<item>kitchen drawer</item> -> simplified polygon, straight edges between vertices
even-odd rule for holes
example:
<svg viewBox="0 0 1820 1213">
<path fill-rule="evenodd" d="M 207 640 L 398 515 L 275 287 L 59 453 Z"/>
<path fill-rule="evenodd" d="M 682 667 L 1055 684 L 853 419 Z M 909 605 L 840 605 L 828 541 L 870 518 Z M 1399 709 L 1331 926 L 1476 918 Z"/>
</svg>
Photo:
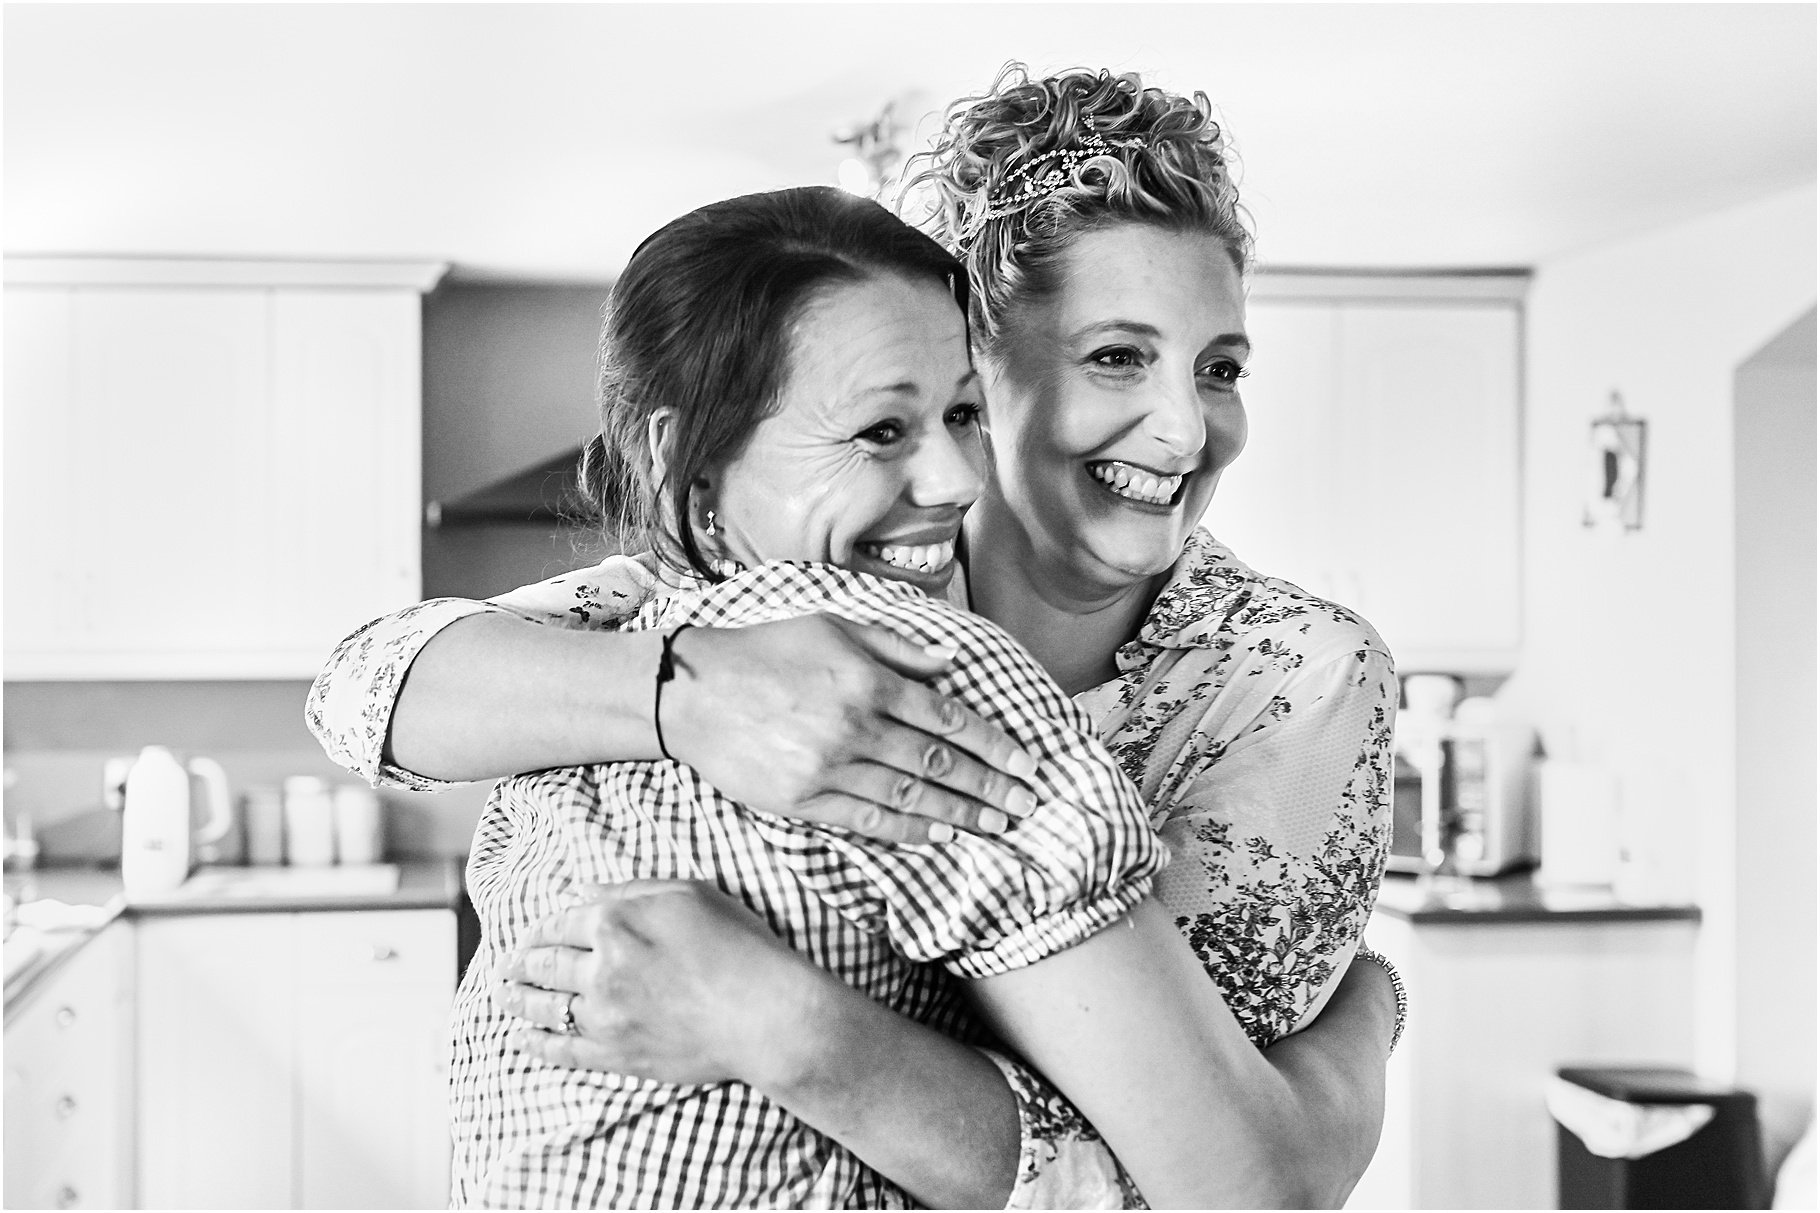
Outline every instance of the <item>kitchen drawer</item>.
<svg viewBox="0 0 1820 1213">
<path fill-rule="evenodd" d="M 52 1209 L 122 1208 L 128 1204 L 118 1146 L 103 1146 L 103 1123 L 117 1114 L 117 1103 L 104 1110 L 91 1102 L 85 1116 L 80 1114 L 58 1122 L 62 1137 L 50 1149 L 15 1160 L 9 1143 L 7 1162 L 6 1203 L 7 1208 Z"/>
<path fill-rule="evenodd" d="M 14 1159 L 60 1159 L 94 1149 L 98 1144 L 109 1141 L 120 1117 L 118 1058 L 111 1052 L 69 1052 L 61 1042 L 50 1045 L 54 1052 L 37 1053 L 43 1042 L 21 1040 L 16 1046 L 10 1035 L 7 1042 L 6 1153 L 10 1170 Z"/>
<path fill-rule="evenodd" d="M 122 1207 L 119 1199 L 108 1193 L 105 1181 L 96 1182 L 99 1177 L 74 1171 L 62 1166 L 46 1168 L 31 1163 L 29 1176 L 16 1184 L 9 1174 L 8 1184 L 7 1207 L 21 1209 L 109 1209 Z M 14 1164 L 9 1163 L 8 1170 L 12 1170 Z"/>
<path fill-rule="evenodd" d="M 385 911 L 320 912 L 297 915 L 295 947 L 300 976 L 306 983 L 378 985 L 384 987 L 421 983 L 447 984 L 453 992 L 453 968 L 450 960 L 455 946 L 455 919 L 447 910 L 401 910 Z"/>
</svg>

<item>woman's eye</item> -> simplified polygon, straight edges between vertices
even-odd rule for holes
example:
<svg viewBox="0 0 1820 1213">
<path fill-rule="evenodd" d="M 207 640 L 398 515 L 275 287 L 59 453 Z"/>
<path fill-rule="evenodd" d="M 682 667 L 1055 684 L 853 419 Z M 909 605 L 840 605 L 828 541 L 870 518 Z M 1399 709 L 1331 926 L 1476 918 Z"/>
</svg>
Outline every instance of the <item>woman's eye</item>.
<svg viewBox="0 0 1820 1213">
<path fill-rule="evenodd" d="M 977 423 L 982 411 L 980 405 L 975 403 L 957 404 L 950 409 L 946 415 L 947 423 L 954 426 L 968 426 Z"/>
<path fill-rule="evenodd" d="M 903 428 L 897 421 L 887 421 L 876 424 L 861 431 L 855 436 L 860 440 L 877 445 L 886 446 L 896 443 L 903 437 Z"/>
<path fill-rule="evenodd" d="M 1134 369 L 1142 365 L 1142 355 L 1137 349 L 1130 347 L 1109 347 L 1095 352 L 1089 356 L 1089 361 L 1102 368 L 1121 371 Z"/>
<path fill-rule="evenodd" d="M 1238 380 L 1248 376 L 1249 372 L 1242 365 L 1230 360 L 1220 360 L 1201 368 L 1200 375 L 1210 378 L 1223 387 L 1234 387 Z"/>
</svg>

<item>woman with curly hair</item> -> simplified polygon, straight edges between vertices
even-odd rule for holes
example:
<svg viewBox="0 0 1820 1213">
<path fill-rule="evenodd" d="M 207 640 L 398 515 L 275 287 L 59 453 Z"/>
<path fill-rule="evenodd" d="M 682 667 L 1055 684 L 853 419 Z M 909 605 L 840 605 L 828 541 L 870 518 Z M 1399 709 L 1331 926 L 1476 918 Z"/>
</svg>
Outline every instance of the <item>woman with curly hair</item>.
<svg viewBox="0 0 1820 1213">
<path fill-rule="evenodd" d="M 1221 472 L 1244 446 L 1244 293 L 1251 245 L 1210 105 L 1103 71 L 1034 78 L 1012 66 L 986 95 L 957 102 L 913 180 L 924 228 L 963 260 L 991 475 L 965 522 L 950 598 L 1006 629 L 1074 699 L 1136 789 L 1174 861 L 1156 878 L 1156 896 L 1256 1050 L 1235 1051 L 1219 1032 L 1163 1043 L 1160 1070 L 1110 1073 L 1096 1024 L 1141 1022 L 1079 1002 L 1067 1029 L 990 1014 L 1030 1067 L 991 1052 L 989 1067 L 965 1061 L 960 1044 L 868 999 L 784 945 L 743 906 L 701 881 L 632 882 L 609 889 L 527 931 L 501 1000 L 527 1022 L 521 1047 L 544 1063 L 678 1082 L 740 1081 L 772 1097 L 926 1205 L 1079 1207 L 1151 1201 L 1172 1204 L 1339 1204 L 1369 1159 L 1378 1129 L 1393 985 L 1379 965 L 1354 965 L 1384 859 L 1394 674 L 1382 640 L 1355 614 L 1251 569 L 1199 526 Z M 484 605 L 443 599 L 375 622 L 342 644 L 311 692 L 311 723 L 334 757 L 367 776 L 418 787 L 552 766 L 676 757 L 736 801 L 912 846 L 959 844 L 952 826 L 1010 838 L 1033 807 L 1030 760 L 985 718 L 921 685 L 945 663 L 890 634 L 820 615 L 736 629 L 697 627 L 675 640 L 676 678 L 653 704 L 649 636 L 611 630 L 662 589 L 660 563 L 619 557 Z M 734 521 L 688 558 L 708 581 L 756 549 Z M 888 558 L 925 571 L 954 559 L 938 545 L 909 546 Z"/>
</svg>

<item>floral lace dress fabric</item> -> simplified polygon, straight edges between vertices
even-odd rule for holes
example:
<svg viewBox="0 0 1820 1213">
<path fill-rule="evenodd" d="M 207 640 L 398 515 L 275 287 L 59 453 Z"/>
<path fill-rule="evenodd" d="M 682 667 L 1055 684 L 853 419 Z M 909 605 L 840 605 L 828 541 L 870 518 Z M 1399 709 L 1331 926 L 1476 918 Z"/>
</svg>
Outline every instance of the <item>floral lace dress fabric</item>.
<svg viewBox="0 0 1820 1213">
<path fill-rule="evenodd" d="M 1174 855 L 1155 888 L 1255 1043 L 1264 1046 L 1313 1019 L 1353 955 L 1374 902 L 1389 842 L 1391 729 L 1396 699 L 1392 658 L 1372 627 L 1350 611 L 1250 569 L 1205 531 L 1196 531 L 1137 636 L 1116 654 L 1119 676 L 1076 697 L 1114 758 L 1142 792 L 1152 824 Z M 439 629 L 468 614 L 503 610 L 537 622 L 584 629 L 614 630 L 660 590 L 650 557 L 620 557 L 485 602 L 434 599 L 370 623 L 339 645 L 309 694 L 309 724 L 333 759 L 372 782 L 424 791 L 447 786 L 381 762 L 392 707 L 412 658 Z M 1134 1208 L 1142 1201 L 1090 1124 L 1040 1077 L 1012 1059 L 991 1053 L 1019 1098 L 1023 1144 L 1012 1208 Z"/>
</svg>

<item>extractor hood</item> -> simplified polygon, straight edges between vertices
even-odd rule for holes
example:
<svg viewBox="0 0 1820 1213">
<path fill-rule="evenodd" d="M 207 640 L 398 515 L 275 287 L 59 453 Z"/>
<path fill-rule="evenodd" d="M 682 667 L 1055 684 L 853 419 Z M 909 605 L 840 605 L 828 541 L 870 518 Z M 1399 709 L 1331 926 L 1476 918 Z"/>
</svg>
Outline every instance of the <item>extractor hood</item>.
<svg viewBox="0 0 1820 1213">
<path fill-rule="evenodd" d="M 565 451 L 483 487 L 452 498 L 428 502 L 425 508 L 426 523 L 432 528 L 484 523 L 532 523 L 547 526 L 559 523 L 584 524 L 591 519 L 594 512 L 579 488 L 580 447 Z"/>
</svg>

